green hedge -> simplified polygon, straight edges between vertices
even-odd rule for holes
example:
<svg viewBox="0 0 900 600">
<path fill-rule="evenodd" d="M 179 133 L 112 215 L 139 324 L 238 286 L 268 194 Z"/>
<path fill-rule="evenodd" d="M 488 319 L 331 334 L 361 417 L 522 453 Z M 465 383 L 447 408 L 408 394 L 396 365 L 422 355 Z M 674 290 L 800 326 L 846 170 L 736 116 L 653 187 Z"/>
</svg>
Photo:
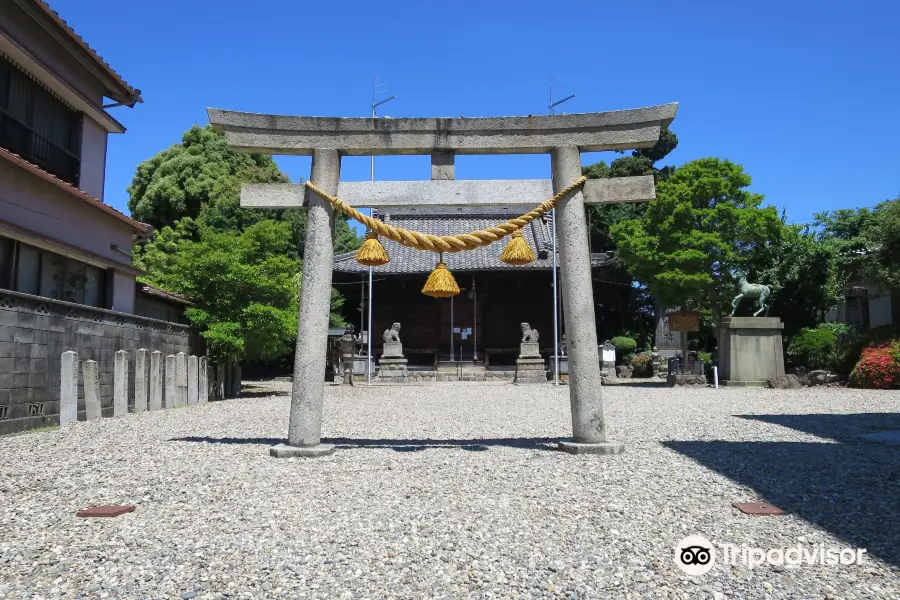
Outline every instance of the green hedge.
<svg viewBox="0 0 900 600">
<path fill-rule="evenodd" d="M 824 369 L 831 370 L 837 370 L 843 361 L 843 351 L 838 344 L 838 336 L 828 325 L 820 326 L 814 329 L 806 328 L 801 330 L 791 341 L 787 351 L 787 355 L 795 366 L 803 365 L 810 370 Z"/>
<path fill-rule="evenodd" d="M 617 364 L 621 364 L 627 362 L 630 357 L 635 351 L 637 348 L 637 343 L 635 339 L 627 336 L 616 336 L 609 341 L 616 347 L 616 352 Z"/>
</svg>

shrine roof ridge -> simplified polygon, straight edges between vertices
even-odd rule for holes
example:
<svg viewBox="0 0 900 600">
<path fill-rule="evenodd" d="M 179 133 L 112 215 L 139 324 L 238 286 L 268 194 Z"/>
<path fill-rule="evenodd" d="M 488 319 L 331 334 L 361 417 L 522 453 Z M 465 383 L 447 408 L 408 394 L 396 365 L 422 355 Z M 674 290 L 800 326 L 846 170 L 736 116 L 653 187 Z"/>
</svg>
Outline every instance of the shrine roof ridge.
<svg viewBox="0 0 900 600">
<path fill-rule="evenodd" d="M 536 258 L 533 262 L 526 265 L 511 265 L 498 260 L 506 244 L 499 242 L 469 251 L 443 254 L 444 261 L 453 272 L 488 271 L 549 271 L 552 267 L 552 234 L 548 218 L 538 218 L 523 228 L 524 240 L 531 246 Z M 453 215 L 431 213 L 424 211 L 415 213 L 400 211 L 386 215 L 378 212 L 386 221 L 396 226 L 422 230 L 439 235 L 462 233 L 491 226 L 510 215 L 485 209 Z M 391 259 L 388 264 L 373 268 L 374 274 L 427 274 L 432 271 L 439 257 L 438 253 L 420 251 L 382 237 L 382 242 Z M 334 255 L 334 271 L 340 273 L 368 273 L 368 268 L 355 261 L 356 251 Z M 613 252 L 591 253 L 590 261 L 593 268 L 606 267 L 616 260 Z"/>
<path fill-rule="evenodd" d="M 349 117 L 317 117 L 262 114 L 207 108 L 210 122 L 216 130 L 225 133 L 230 147 L 236 150 L 275 154 L 311 155 L 314 149 L 335 149 L 345 155 L 425 154 L 439 151 L 449 151 L 461 154 L 523 153 L 546 153 L 555 147 L 576 145 L 582 151 L 622 150 L 653 146 L 658 140 L 661 129 L 671 123 L 677 112 L 678 102 L 636 109 L 588 113 L 502 117 L 458 117 L 444 118 L 422 117 L 387 118 Z"/>
</svg>

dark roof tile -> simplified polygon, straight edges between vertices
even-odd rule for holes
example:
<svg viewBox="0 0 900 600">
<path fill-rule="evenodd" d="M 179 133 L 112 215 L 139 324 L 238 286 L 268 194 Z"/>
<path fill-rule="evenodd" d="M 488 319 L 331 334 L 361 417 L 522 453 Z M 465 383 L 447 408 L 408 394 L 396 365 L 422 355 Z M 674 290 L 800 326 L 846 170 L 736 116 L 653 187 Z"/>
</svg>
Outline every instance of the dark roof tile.
<svg viewBox="0 0 900 600">
<path fill-rule="evenodd" d="M 444 261 L 451 271 L 548 270 L 552 269 L 552 240 L 549 216 L 533 221 L 523 229 L 524 238 L 531 247 L 536 257 L 535 261 L 527 265 L 510 265 L 500 261 L 499 257 L 508 242 L 508 237 L 487 246 L 468 251 L 444 254 Z M 403 214 L 384 218 L 392 225 L 408 229 L 440 235 L 458 234 L 491 227 L 508 219 L 510 215 L 496 214 L 477 214 L 457 215 L 435 214 Z M 390 259 L 389 264 L 373 268 L 377 273 L 430 273 L 439 260 L 439 254 L 410 248 L 393 241 L 381 238 Z M 334 256 L 334 271 L 344 273 L 365 273 L 369 268 L 356 262 L 355 251 Z M 612 254 L 592 254 L 592 266 L 601 266 L 611 263 Z"/>
</svg>

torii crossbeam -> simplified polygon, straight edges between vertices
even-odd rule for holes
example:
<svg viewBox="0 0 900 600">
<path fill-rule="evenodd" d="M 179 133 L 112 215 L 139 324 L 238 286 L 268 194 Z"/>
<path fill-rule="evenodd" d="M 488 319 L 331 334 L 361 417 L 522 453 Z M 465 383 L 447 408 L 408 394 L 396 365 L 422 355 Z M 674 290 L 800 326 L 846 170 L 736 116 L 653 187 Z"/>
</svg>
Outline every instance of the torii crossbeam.
<svg viewBox="0 0 900 600">
<path fill-rule="evenodd" d="M 582 176 L 581 152 L 652 147 L 677 112 L 677 103 L 631 110 L 567 115 L 482 118 L 346 118 L 281 116 L 208 109 L 210 123 L 225 135 L 232 150 L 313 156 L 310 180 L 327 193 L 338 196 L 357 207 L 479 205 L 536 205 Z M 607 440 L 603 409 L 585 204 L 646 201 L 655 197 L 652 176 L 589 181 L 582 190 L 571 192 L 556 205 L 563 301 L 570 369 L 569 387 L 574 439 L 560 441 L 559 448 L 572 453 L 612 454 L 623 451 L 623 444 Z M 320 440 L 333 260 L 332 234 L 334 214 L 331 204 L 297 184 L 253 184 L 243 188 L 241 206 L 260 208 L 306 207 L 308 214 L 288 443 L 271 449 L 274 456 L 321 456 L 335 450 Z M 454 179 L 454 154 L 550 153 L 553 181 L 458 181 Z M 432 154 L 432 181 L 339 183 L 340 156 L 381 154 Z"/>
</svg>

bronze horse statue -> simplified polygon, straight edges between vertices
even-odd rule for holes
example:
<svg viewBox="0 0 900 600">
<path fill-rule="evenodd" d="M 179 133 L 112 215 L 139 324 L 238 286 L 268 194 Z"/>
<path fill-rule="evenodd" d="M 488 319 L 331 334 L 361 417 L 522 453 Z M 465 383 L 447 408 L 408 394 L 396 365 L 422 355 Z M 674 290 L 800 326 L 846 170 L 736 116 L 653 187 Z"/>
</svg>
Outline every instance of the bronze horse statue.
<svg viewBox="0 0 900 600">
<path fill-rule="evenodd" d="M 752 316 L 759 316 L 763 311 L 767 317 L 769 308 L 767 301 L 771 295 L 772 291 L 768 285 L 748 283 L 745 275 L 739 272 L 739 279 L 737 284 L 738 294 L 732 301 L 733 310 L 730 316 L 734 316 L 738 306 L 742 298 L 756 299 L 759 308 Z"/>
</svg>

